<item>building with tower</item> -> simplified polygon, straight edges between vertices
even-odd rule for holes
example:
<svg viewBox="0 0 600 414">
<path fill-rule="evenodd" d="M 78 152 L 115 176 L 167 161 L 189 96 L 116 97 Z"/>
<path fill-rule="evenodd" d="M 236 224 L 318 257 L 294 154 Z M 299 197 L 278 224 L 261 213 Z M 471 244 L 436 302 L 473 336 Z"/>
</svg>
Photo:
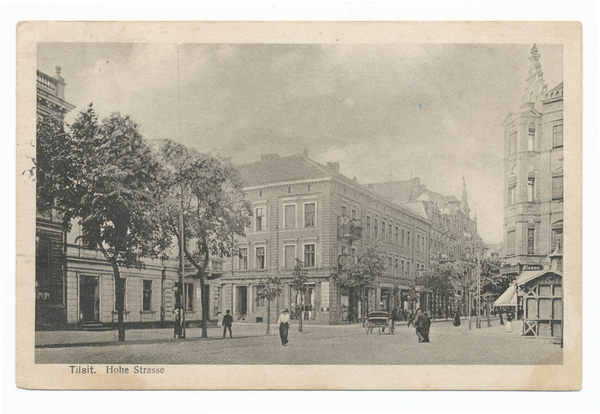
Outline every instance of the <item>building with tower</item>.
<svg viewBox="0 0 600 414">
<path fill-rule="evenodd" d="M 529 56 L 530 66 L 522 103 L 518 111 L 509 113 L 503 123 L 505 148 L 504 169 L 504 219 L 503 260 L 514 268 L 514 273 L 519 273 L 519 265 L 535 266 L 539 268 L 546 257 L 556 250 L 562 250 L 563 224 L 563 87 L 562 83 L 549 90 L 544 79 L 537 47 L 534 45 Z"/>
</svg>

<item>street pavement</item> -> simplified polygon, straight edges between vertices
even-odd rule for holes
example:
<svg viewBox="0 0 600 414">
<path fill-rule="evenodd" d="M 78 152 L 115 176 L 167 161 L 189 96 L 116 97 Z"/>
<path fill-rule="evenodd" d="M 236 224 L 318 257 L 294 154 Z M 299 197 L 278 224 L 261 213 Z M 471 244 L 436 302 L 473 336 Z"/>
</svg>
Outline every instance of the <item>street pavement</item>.
<svg viewBox="0 0 600 414">
<path fill-rule="evenodd" d="M 475 322 L 469 331 L 466 319 L 460 327 L 454 327 L 451 322 L 437 322 L 432 324 L 429 343 L 419 343 L 414 328 L 399 323 L 394 334 L 380 333 L 367 334 L 361 324 L 330 326 L 305 325 L 302 333 L 298 331 L 298 325 L 290 326 L 289 345 L 281 346 L 277 328 L 274 324 L 269 335 L 265 334 L 266 326 L 262 324 L 233 324 L 233 338 L 223 339 L 221 328 L 208 328 L 209 339 L 200 339 L 200 328 L 187 329 L 187 340 L 173 339 L 173 329 L 147 329 L 126 331 L 126 343 L 117 343 L 117 332 L 84 332 L 80 331 L 56 332 L 36 332 L 36 363 L 49 364 L 245 364 L 331 364 L 354 365 L 417 365 L 421 364 L 482 365 L 513 365 L 562 364 L 562 350 L 556 340 L 528 338 L 520 336 L 520 328 L 517 323 L 512 334 L 504 332 L 504 328 L 496 318 L 489 329 L 484 319 L 481 329 L 475 329 Z"/>
</svg>

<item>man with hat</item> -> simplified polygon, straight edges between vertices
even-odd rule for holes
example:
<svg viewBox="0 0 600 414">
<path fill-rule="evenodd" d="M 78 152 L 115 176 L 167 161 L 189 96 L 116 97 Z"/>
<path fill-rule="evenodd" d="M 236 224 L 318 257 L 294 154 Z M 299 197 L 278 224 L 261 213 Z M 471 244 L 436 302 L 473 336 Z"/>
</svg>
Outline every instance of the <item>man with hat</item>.
<svg viewBox="0 0 600 414">
<path fill-rule="evenodd" d="M 287 345 L 288 341 L 287 337 L 288 337 L 289 326 L 290 318 L 289 311 L 286 307 L 282 312 L 278 319 L 278 323 L 280 336 L 281 340 L 283 346 Z"/>
<path fill-rule="evenodd" d="M 223 329 L 223 338 L 227 337 L 226 336 L 226 332 L 227 328 L 229 330 L 230 338 L 232 338 L 232 333 L 231 329 L 233 321 L 233 318 L 230 313 L 230 310 L 226 310 L 226 314 L 223 318 L 223 323 L 222 321 Z"/>
</svg>

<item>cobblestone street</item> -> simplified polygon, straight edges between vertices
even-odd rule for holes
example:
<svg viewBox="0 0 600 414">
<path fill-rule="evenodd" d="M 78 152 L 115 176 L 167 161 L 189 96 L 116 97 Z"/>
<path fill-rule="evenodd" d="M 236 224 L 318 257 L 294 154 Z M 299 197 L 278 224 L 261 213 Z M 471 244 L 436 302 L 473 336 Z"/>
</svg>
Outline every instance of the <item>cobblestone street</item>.
<svg viewBox="0 0 600 414">
<path fill-rule="evenodd" d="M 431 343 L 418 343 L 414 328 L 409 328 L 404 324 L 397 326 L 394 335 L 375 332 L 371 335 L 367 335 L 362 325 L 320 326 L 309 325 L 304 327 L 304 332 L 299 333 L 297 324 L 291 327 L 288 347 L 281 346 L 276 327 L 272 326 L 270 335 L 265 335 L 265 325 L 238 324 L 233 327 L 234 338 L 222 339 L 220 328 L 209 328 L 209 339 L 198 339 L 200 332 L 198 328 L 188 330 L 187 340 L 173 340 L 171 329 L 155 330 L 127 330 L 127 343 L 116 343 L 116 331 L 102 332 L 36 332 L 36 363 L 81 364 L 292 364 L 397 365 L 440 364 L 496 365 L 562 364 L 562 350 L 556 341 L 523 337 L 519 335 L 519 324 L 512 334 L 505 333 L 498 320 L 493 320 L 490 329 L 484 319 L 481 329 L 475 329 L 475 322 L 469 332 L 467 320 L 459 327 L 455 327 L 449 322 L 435 322 L 431 329 Z"/>
</svg>

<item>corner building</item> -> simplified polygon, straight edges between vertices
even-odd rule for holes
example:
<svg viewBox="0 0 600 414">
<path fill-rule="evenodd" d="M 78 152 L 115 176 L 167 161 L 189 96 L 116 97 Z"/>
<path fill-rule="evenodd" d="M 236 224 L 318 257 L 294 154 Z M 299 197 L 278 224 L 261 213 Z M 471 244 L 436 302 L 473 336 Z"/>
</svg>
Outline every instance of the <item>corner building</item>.
<svg viewBox="0 0 600 414">
<path fill-rule="evenodd" d="M 266 303 L 256 300 L 257 284 L 268 277 L 279 277 L 282 281 L 283 292 L 277 301 L 271 305 L 271 321 L 283 307 L 290 309 L 294 319 L 302 317 L 306 323 L 337 324 L 347 321 L 350 312 L 360 315 L 363 305 L 368 311 L 377 308 L 382 301 L 390 311 L 393 307 L 404 308 L 410 306 L 404 298 L 419 271 L 424 271 L 428 267 L 429 247 L 429 223 L 424 217 L 363 185 L 339 173 L 339 164 L 334 162 L 323 165 L 309 158 L 306 149 L 304 154 L 282 157 L 274 154 L 262 156 L 261 161 L 237 167 L 246 183 L 244 191 L 253 208 L 252 225 L 246 230 L 246 237 L 239 240 L 241 255 L 225 260 L 222 277 L 213 282 L 213 293 L 221 311 L 231 310 L 235 321 L 266 322 Z M 365 303 L 360 303 L 358 296 L 336 284 L 331 278 L 339 266 L 359 253 L 367 238 L 377 240 L 385 252 L 386 272 L 369 288 Z M 290 286 L 296 258 L 303 261 L 309 277 L 308 291 L 302 304 L 297 293 Z M 411 305 L 418 306 L 419 299 Z"/>
<path fill-rule="evenodd" d="M 523 97 L 523 104 L 518 112 L 511 112 L 504 122 L 505 157 L 504 198 L 504 261 L 517 269 L 521 265 L 541 265 L 543 260 L 557 249 L 562 249 L 563 229 L 563 87 L 562 83 L 550 90 L 545 83 L 537 49 L 535 44 L 531 50 L 529 75 Z M 562 272 L 562 262 L 559 270 Z"/>
</svg>

